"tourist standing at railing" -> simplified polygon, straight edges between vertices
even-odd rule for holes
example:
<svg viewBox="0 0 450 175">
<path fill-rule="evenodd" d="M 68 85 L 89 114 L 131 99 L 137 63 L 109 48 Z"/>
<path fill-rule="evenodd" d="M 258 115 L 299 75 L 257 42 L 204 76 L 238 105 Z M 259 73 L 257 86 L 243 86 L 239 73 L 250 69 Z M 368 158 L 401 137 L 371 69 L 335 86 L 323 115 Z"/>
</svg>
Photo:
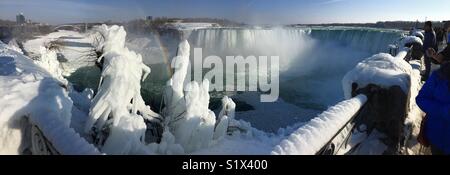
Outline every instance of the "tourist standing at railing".
<svg viewBox="0 0 450 175">
<path fill-rule="evenodd" d="M 421 131 L 418 139 L 421 144 L 430 144 L 433 155 L 445 154 L 450 155 L 450 63 L 448 62 L 442 65 L 440 69 L 434 72 L 423 86 L 416 99 L 417 105 L 426 113 L 426 117 L 423 120 Z"/>
<path fill-rule="evenodd" d="M 446 35 L 447 32 L 443 29 L 445 28 L 438 27 L 436 28 L 435 29 L 436 35 L 437 45 L 439 46 L 443 44 L 444 44 L 444 42 L 447 36 Z"/>
<path fill-rule="evenodd" d="M 425 34 L 423 48 L 423 53 L 426 53 L 427 50 L 431 48 L 435 50 L 438 50 L 438 45 L 437 43 L 435 31 L 433 30 L 432 23 L 431 21 L 427 21 L 424 26 Z M 425 63 L 426 69 L 424 74 L 423 75 L 423 80 L 427 80 L 429 76 L 431 71 L 431 67 L 432 59 L 428 54 L 425 54 Z"/>
<path fill-rule="evenodd" d="M 447 47 L 441 52 L 438 55 L 437 50 L 438 49 L 430 48 L 427 51 L 427 55 L 431 57 L 439 63 L 443 63 L 447 61 L 450 61 L 450 21 L 446 21 L 444 25 L 444 28 L 447 33 Z"/>
</svg>

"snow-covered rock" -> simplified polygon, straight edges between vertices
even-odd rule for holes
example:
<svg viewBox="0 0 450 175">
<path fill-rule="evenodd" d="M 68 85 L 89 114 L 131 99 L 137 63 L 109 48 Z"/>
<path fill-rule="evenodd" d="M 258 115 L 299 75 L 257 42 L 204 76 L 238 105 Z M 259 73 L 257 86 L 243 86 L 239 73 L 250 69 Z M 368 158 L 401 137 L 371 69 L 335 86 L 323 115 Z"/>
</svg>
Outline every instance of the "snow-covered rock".
<svg viewBox="0 0 450 175">
<path fill-rule="evenodd" d="M 414 36 L 420 38 L 422 40 L 425 38 L 423 32 L 418 30 L 412 32 L 412 36 Z"/>
<path fill-rule="evenodd" d="M 388 54 L 378 54 L 366 59 L 360 63 L 352 70 L 347 73 L 342 82 L 345 96 L 348 99 L 352 97 L 352 84 L 355 83 L 359 86 L 356 88 L 363 88 L 370 84 L 378 86 L 385 89 L 388 89 L 393 86 L 399 86 L 408 97 L 406 100 L 407 108 L 405 112 L 407 117 L 402 120 L 399 118 L 402 116 L 397 116 L 400 121 L 405 123 L 401 124 L 404 128 L 401 136 L 404 137 L 404 150 L 399 150 L 404 153 L 409 154 L 416 154 L 420 152 L 416 139 L 415 139 L 419 131 L 422 118 L 422 114 L 415 101 L 415 99 L 421 87 L 420 65 L 421 64 L 414 60 L 409 63 L 403 59 L 406 55 L 406 50 L 402 50 L 398 55 L 394 57 Z M 407 37 L 405 42 L 418 42 L 419 38 L 415 37 Z M 373 145 L 380 142 L 378 141 L 373 141 L 373 143 L 367 144 L 362 145 L 376 149 L 377 147 Z M 365 151 L 359 152 L 363 154 L 369 154 L 374 153 Z M 393 126 L 384 126 L 388 128 Z M 365 141 L 364 143 L 371 142 L 369 141 Z"/>
<path fill-rule="evenodd" d="M 403 47 L 408 44 L 412 44 L 416 43 L 422 45 L 423 45 L 423 43 L 422 39 L 418 38 L 420 37 L 412 36 L 407 36 L 401 40 L 401 47 Z"/>
<path fill-rule="evenodd" d="M 41 47 L 48 47 L 50 42 L 56 42 L 58 47 L 54 52 L 61 56 L 58 61 L 60 61 L 60 68 L 64 76 L 69 76 L 78 69 L 82 67 L 90 66 L 94 65 L 94 61 L 96 58 L 92 56 L 93 47 L 91 43 L 93 43 L 93 38 L 86 34 L 81 33 L 74 31 L 58 30 L 60 31 L 53 32 L 43 36 L 38 36 L 34 39 L 26 41 L 23 45 L 26 52 L 32 59 L 39 59 L 42 53 L 48 53 L 42 51 Z"/>
<path fill-rule="evenodd" d="M 381 53 L 382 54 L 377 54 L 361 62 L 352 70 L 348 72 L 345 76 L 342 81 L 345 98 L 349 99 L 353 97 L 351 96 L 352 90 L 352 84 L 354 83 L 358 84 L 358 88 L 362 88 L 370 84 L 374 84 L 384 88 L 388 88 L 392 86 L 396 85 L 400 86 L 405 93 L 408 95 L 411 83 L 410 76 L 412 69 L 410 64 L 402 59 L 395 58 L 389 54 Z"/>
</svg>

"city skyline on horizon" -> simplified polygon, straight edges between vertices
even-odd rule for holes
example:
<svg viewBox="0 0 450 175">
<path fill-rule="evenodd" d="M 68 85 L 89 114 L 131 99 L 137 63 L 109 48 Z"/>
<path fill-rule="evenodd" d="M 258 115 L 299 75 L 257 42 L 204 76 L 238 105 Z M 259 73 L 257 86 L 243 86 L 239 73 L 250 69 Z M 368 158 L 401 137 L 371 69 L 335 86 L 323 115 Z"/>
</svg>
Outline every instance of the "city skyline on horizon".
<svg viewBox="0 0 450 175">
<path fill-rule="evenodd" d="M 240 1 L 236 0 L 225 1 L 221 0 L 210 2 L 206 0 L 196 0 L 186 1 L 174 0 L 160 1 L 156 0 L 144 1 L 134 0 L 130 1 L 82 0 L 41 0 L 37 2 L 28 0 L 1 0 L 0 5 L 0 19 L 13 20 L 17 14 L 22 13 L 29 19 L 36 22 L 55 24 L 86 22 L 102 22 L 110 20 L 116 22 L 121 22 L 142 18 L 147 16 L 177 18 L 211 18 L 224 19 L 251 24 L 318 24 L 341 23 L 372 23 L 388 21 L 442 21 L 450 19 L 450 10 L 445 9 L 446 4 L 450 5 L 450 1 L 442 0 L 412 0 L 407 3 L 400 0 L 377 0 L 376 2 L 368 0 L 301 0 L 297 1 L 283 0 L 274 3 L 267 0 L 244 0 Z M 388 4 L 385 9 L 380 9 L 379 4 Z M 421 10 L 429 6 L 429 11 Z M 403 4 L 406 8 L 397 8 Z"/>
</svg>

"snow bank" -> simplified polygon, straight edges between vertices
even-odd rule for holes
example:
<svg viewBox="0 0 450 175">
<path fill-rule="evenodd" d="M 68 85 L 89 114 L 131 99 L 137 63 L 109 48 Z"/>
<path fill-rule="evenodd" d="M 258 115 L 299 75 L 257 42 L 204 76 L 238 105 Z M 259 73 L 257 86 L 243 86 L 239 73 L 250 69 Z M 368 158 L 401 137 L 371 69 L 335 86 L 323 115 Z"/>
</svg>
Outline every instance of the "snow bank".
<svg viewBox="0 0 450 175">
<path fill-rule="evenodd" d="M 419 92 L 422 87 L 420 66 L 421 64 L 419 60 L 413 60 L 409 62 L 412 67 L 412 71 L 410 73 L 411 82 L 409 98 L 409 103 L 406 120 L 405 121 L 405 133 L 410 133 L 411 135 L 405 137 L 409 139 L 407 139 L 406 144 L 406 148 L 405 152 L 410 155 L 419 154 L 421 150 L 421 146 L 416 139 L 418 135 L 420 130 L 423 113 L 416 103 L 416 98 Z"/>
<path fill-rule="evenodd" d="M 275 148 L 272 152 L 272 154 L 279 155 L 313 155 L 315 154 L 332 139 L 335 134 L 357 113 L 367 100 L 367 97 L 363 95 L 360 95 L 356 97 L 349 100 L 344 101 L 330 108 L 290 135 L 288 139 L 284 140 L 278 145 Z"/>
<path fill-rule="evenodd" d="M 386 88 L 396 85 L 400 86 L 405 93 L 408 94 L 410 89 L 410 75 L 412 71 L 412 66 L 402 59 L 395 58 L 389 54 L 381 53 L 382 54 L 377 54 L 361 62 L 352 70 L 347 73 L 344 77 L 342 81 L 345 98 L 350 99 L 352 91 L 352 84 L 357 83 L 359 88 L 365 87 L 370 84 L 374 84 Z"/>
<path fill-rule="evenodd" d="M 218 24 L 214 23 L 188 23 L 178 22 L 176 23 L 170 23 L 169 26 L 176 29 L 181 30 L 194 30 L 199 29 L 210 28 L 214 27 L 219 26 Z"/>
<path fill-rule="evenodd" d="M 19 154 L 23 153 L 24 149 L 30 147 L 30 140 L 28 134 L 29 123 L 27 119 L 32 123 L 37 125 L 60 153 L 67 154 L 98 153 L 94 147 L 90 145 L 70 128 L 72 102 L 68 96 L 67 92 L 59 81 L 55 80 L 49 72 L 38 66 L 32 61 L 21 54 L 8 48 L 7 46 L 0 42 L 0 122 L 0 154 Z"/>
<path fill-rule="evenodd" d="M 91 43 L 93 43 L 93 38 L 87 36 L 87 35 L 74 31 L 59 30 L 59 31 L 50 33 L 49 35 L 39 36 L 35 39 L 29 40 L 24 43 L 24 49 L 31 58 L 35 59 L 39 59 L 43 53 L 41 47 L 45 47 L 49 45 L 50 42 L 57 41 L 57 43 L 62 45 L 55 51 L 60 57 L 60 67 L 62 72 L 64 76 L 69 76 L 79 68 L 88 66 L 92 66 L 96 58 L 89 55 L 93 48 Z"/>
</svg>

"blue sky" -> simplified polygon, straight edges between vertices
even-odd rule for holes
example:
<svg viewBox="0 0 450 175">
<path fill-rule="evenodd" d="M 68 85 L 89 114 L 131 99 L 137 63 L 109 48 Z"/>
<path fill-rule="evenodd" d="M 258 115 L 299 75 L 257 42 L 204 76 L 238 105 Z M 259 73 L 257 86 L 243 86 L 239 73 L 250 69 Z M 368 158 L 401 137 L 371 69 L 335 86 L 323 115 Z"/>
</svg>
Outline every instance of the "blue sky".
<svg viewBox="0 0 450 175">
<path fill-rule="evenodd" d="M 210 17 L 225 18 L 248 23 L 263 24 L 314 23 L 349 22 L 368 22 L 402 20 L 450 20 L 450 0 L 0 0 L 0 18 L 14 20 L 17 13 L 22 12 L 33 21 L 46 22 L 54 24 L 86 21 L 90 22 L 110 20 L 121 21 L 148 16 L 189 17 Z"/>
</svg>

